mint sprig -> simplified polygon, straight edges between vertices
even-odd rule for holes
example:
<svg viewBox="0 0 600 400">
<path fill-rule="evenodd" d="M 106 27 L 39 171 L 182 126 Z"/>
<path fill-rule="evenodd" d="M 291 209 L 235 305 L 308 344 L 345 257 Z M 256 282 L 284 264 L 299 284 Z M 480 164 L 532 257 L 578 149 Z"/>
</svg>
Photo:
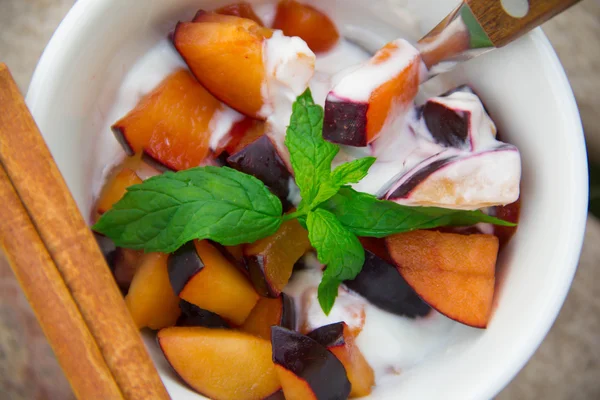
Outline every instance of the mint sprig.
<svg viewBox="0 0 600 400">
<path fill-rule="evenodd" d="M 279 199 L 258 179 L 230 168 L 209 166 L 194 168 L 176 173 L 168 172 L 149 179 L 140 184 L 129 187 L 125 195 L 113 208 L 103 215 L 93 227 L 94 230 L 111 238 L 117 246 L 134 249 L 142 249 L 148 252 L 173 252 L 187 242 L 194 239 L 209 239 L 225 245 L 234 245 L 253 242 L 276 232 L 282 221 L 282 205 Z"/>
<path fill-rule="evenodd" d="M 358 192 L 345 185 L 358 182 L 366 176 L 376 158 L 367 157 L 342 164 L 332 171 L 332 162 L 340 148 L 322 138 L 323 109 L 314 103 L 309 89 L 293 105 L 293 112 L 285 141 L 302 199 L 296 212 L 282 216 L 282 203 L 259 179 L 226 167 L 200 167 L 174 173 L 168 172 L 128 188 L 127 194 L 93 226 L 94 230 L 111 238 L 117 246 L 154 252 L 171 253 L 192 239 L 209 239 L 224 245 L 250 243 L 275 233 L 283 221 L 295 218 L 308 229 L 310 241 L 322 263 L 327 265 L 318 292 L 319 303 L 327 315 L 333 307 L 341 281 L 355 278 L 364 264 L 364 252 L 357 236 L 384 237 L 396 233 L 449 225 L 471 225 L 481 222 L 507 226 L 515 225 L 476 211 L 461 211 L 429 207 L 407 207 L 389 201 L 379 200 L 369 194 Z"/>
</svg>

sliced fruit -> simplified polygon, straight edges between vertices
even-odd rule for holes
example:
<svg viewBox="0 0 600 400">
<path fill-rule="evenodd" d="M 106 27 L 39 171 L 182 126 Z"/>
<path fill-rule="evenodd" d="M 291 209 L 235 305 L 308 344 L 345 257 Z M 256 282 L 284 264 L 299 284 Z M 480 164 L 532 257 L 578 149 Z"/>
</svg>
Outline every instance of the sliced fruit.
<svg viewBox="0 0 600 400">
<path fill-rule="evenodd" d="M 278 5 L 275 18 L 273 24 L 273 28 L 282 30 L 286 36 L 297 36 L 303 39 L 315 53 L 328 51 L 338 43 L 340 36 L 338 30 L 333 22 L 327 15 L 313 7 L 308 5 L 302 4 L 294 0 L 281 0 Z"/>
<path fill-rule="evenodd" d="M 347 325 L 343 322 L 339 322 L 321 327 L 308 334 L 308 336 L 319 343 L 324 346 L 336 356 L 341 362 L 346 370 L 348 378 L 351 384 L 351 391 L 349 397 L 360 397 L 369 395 L 375 383 L 375 379 L 374 372 L 355 343 L 354 337 Z"/>
<path fill-rule="evenodd" d="M 116 256 L 118 252 L 118 249 L 113 241 L 108 237 L 103 235 L 96 232 L 93 232 L 94 237 L 104 257 L 107 264 L 111 270 L 114 270 L 114 263 Z"/>
<path fill-rule="evenodd" d="M 480 234 L 466 235 L 433 231 L 415 231 L 391 236 L 385 239 L 389 252 L 403 278 L 411 285 L 418 295 L 432 307 L 450 318 L 467 325 L 485 329 L 490 318 L 495 285 L 495 268 L 499 245 L 498 238 L 492 235 L 484 235 Z"/>
<path fill-rule="evenodd" d="M 251 312 L 259 298 L 257 294 L 250 283 L 238 269 L 232 264 L 213 246 L 207 241 L 192 241 L 168 257 L 168 274 L 173 289 L 180 298 L 201 308 L 215 313 L 237 325 L 241 325 Z"/>
<path fill-rule="evenodd" d="M 500 206 L 495 208 L 495 216 L 500 219 L 514 223 L 518 223 L 520 215 L 521 202 L 520 197 L 516 202 L 509 204 L 505 206 Z M 510 241 L 512 237 L 516 232 L 517 226 L 513 227 L 503 226 L 494 226 L 494 235 L 499 238 L 500 248 L 504 246 Z"/>
<path fill-rule="evenodd" d="M 292 298 L 283 293 L 277 298 L 261 298 L 256 305 L 244 323 L 240 328 L 241 330 L 270 341 L 271 337 L 271 326 L 278 325 L 293 330 L 295 329 L 296 319 L 294 303 Z"/>
<path fill-rule="evenodd" d="M 129 155 L 143 151 L 156 162 L 171 170 L 181 170 L 199 166 L 209 154 L 209 143 L 211 132 L 208 125 L 216 111 L 222 107 L 221 103 L 215 98 L 186 70 L 179 70 L 169 76 L 155 89 L 143 98 L 133 110 L 112 126 L 113 132 Z"/>
<path fill-rule="evenodd" d="M 271 340 L 273 352 L 273 362 L 275 363 L 277 372 L 286 400 L 297 400 L 346 399 L 350 392 L 350 383 L 347 377 L 345 368 L 337 358 L 323 346 L 309 337 L 282 327 L 274 326 L 272 329 Z"/>
<path fill-rule="evenodd" d="M 282 200 L 286 200 L 289 193 L 289 182 L 291 175 L 288 170 L 282 159 L 279 155 L 274 144 L 268 136 L 263 135 L 258 138 L 227 158 L 227 164 L 233 168 L 240 171 L 254 176 L 262 181 L 266 185 Z"/>
<path fill-rule="evenodd" d="M 447 155 L 443 152 L 422 162 L 400 177 L 397 182 L 393 184 L 384 197 L 389 200 L 402 204 L 416 206 L 432 206 L 455 209 L 475 209 L 512 203 L 518 199 L 520 190 L 521 166 L 520 155 L 518 149 L 511 145 L 501 144 L 497 147 L 477 153 L 468 153 L 462 156 L 452 155 Z"/>
<path fill-rule="evenodd" d="M 307 230 L 303 228 L 297 220 L 293 219 L 283 223 L 277 232 L 273 235 L 246 246 L 244 252 L 251 279 L 255 287 L 263 296 L 278 297 L 290 279 L 294 265 L 311 247 Z"/>
<path fill-rule="evenodd" d="M 111 179 L 104 187 L 97 203 L 97 211 L 100 215 L 111 209 L 113 205 L 119 201 L 125 194 L 128 187 L 134 185 L 143 183 L 142 181 L 134 171 L 125 167 Z"/>
<path fill-rule="evenodd" d="M 143 251 L 122 248 L 118 248 L 116 254 L 115 254 L 113 274 L 116 282 L 123 293 L 127 293 L 144 257 Z"/>
<path fill-rule="evenodd" d="M 338 296 L 332 309 L 328 315 L 324 314 L 318 300 L 317 287 L 306 290 L 301 299 L 303 304 L 300 308 L 301 312 L 299 323 L 301 332 L 306 334 L 322 326 L 339 321 L 345 321 L 348 325 L 350 330 L 355 337 L 362 333 L 366 318 L 365 306 L 366 302 L 364 298 L 350 292 L 342 286 L 338 289 Z"/>
<path fill-rule="evenodd" d="M 179 306 L 182 312 L 176 324 L 178 326 L 194 327 L 195 326 L 210 328 L 215 328 L 228 329 L 229 325 L 218 315 L 207 310 L 202 309 L 199 307 L 184 300 L 181 300 Z"/>
<path fill-rule="evenodd" d="M 212 17 L 200 17 L 201 22 L 178 23 L 173 36 L 174 45 L 200 83 L 214 95 L 229 106 L 250 117 L 264 119 L 259 113 L 265 102 L 263 98 L 263 87 L 266 83 L 266 70 L 263 61 L 263 45 L 266 38 L 270 37 L 271 31 L 248 19 L 211 13 L 206 13 Z"/>
<path fill-rule="evenodd" d="M 347 287 L 365 298 L 374 305 L 384 310 L 398 315 L 410 317 L 424 316 L 428 314 L 431 308 L 424 302 L 419 297 L 404 279 L 395 266 L 366 249 L 365 254 L 365 261 L 361 271 L 354 280 L 343 282 Z"/>
<path fill-rule="evenodd" d="M 331 142 L 358 147 L 365 146 L 373 141 L 378 137 L 386 123 L 401 114 L 411 105 L 418 91 L 422 69 L 422 63 L 418 51 L 406 41 L 399 39 L 388 44 L 377 52 L 373 58 L 357 68 L 343 71 L 334 78 L 335 85 L 326 98 L 323 132 L 323 137 Z"/>
<path fill-rule="evenodd" d="M 187 384 L 200 393 L 214 400 L 254 400 L 263 399 L 279 391 L 280 385 L 272 360 L 271 344 L 266 340 L 238 331 L 197 327 L 173 327 L 159 331 L 157 337 L 159 345 L 167 360 L 175 371 Z"/>
<path fill-rule="evenodd" d="M 141 329 L 146 327 L 156 330 L 175 325 L 180 314 L 179 301 L 171 287 L 167 270 L 167 261 L 168 255 L 161 253 L 150 253 L 143 256 L 125 299 L 126 304 L 137 327 Z"/>
<path fill-rule="evenodd" d="M 479 97 L 467 86 L 460 86 L 438 97 L 431 98 L 417 111 L 420 117 L 414 130 L 418 134 L 442 146 L 474 151 L 490 147 L 490 143 L 496 138 L 497 130 L 495 125 L 487 113 Z"/>
<path fill-rule="evenodd" d="M 264 27 L 262 20 L 257 16 L 252 7 L 249 3 L 245 2 L 241 2 L 239 3 L 231 4 L 220 8 L 215 11 L 220 14 L 227 15 L 236 16 L 252 20 L 258 24 Z"/>
<path fill-rule="evenodd" d="M 265 134 L 266 125 L 264 121 L 257 120 L 252 118 L 247 117 L 234 124 L 229 132 L 220 142 L 215 152 L 215 156 L 224 156 L 225 158 L 237 153 L 247 146 Z"/>
</svg>

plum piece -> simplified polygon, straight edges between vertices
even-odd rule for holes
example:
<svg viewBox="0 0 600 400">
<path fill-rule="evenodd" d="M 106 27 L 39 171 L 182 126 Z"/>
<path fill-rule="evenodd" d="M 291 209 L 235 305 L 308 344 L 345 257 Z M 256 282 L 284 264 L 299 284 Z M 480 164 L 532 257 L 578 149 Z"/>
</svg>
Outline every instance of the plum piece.
<svg viewBox="0 0 600 400">
<path fill-rule="evenodd" d="M 272 35 L 272 31 L 262 27 L 254 21 L 245 18 L 207 13 L 210 17 L 202 17 L 200 22 L 178 23 L 173 36 L 174 45 L 200 83 L 217 98 L 241 113 L 253 118 L 264 119 L 260 112 L 265 102 L 262 91 L 266 81 L 266 71 L 263 54 L 264 41 Z"/>
<path fill-rule="evenodd" d="M 157 341 L 165 357 L 175 372 L 193 389 L 207 397 L 217 400 L 254 400 L 267 398 L 281 389 L 272 359 L 271 345 L 268 341 L 239 331 L 198 327 L 171 327 L 158 332 Z"/>
<path fill-rule="evenodd" d="M 385 239 L 390 254 L 400 273 L 406 281 L 424 301 L 441 313 L 463 324 L 478 328 L 486 328 L 490 318 L 494 293 L 496 260 L 499 246 L 498 238 L 492 235 L 464 235 L 434 231 L 414 231 L 390 236 Z"/>
<path fill-rule="evenodd" d="M 209 126 L 214 114 L 224 106 L 214 97 L 187 71 L 182 69 L 171 74 L 156 88 L 144 97 L 133 110 L 112 126 L 113 132 L 128 154 L 144 152 L 162 166 L 172 170 L 183 170 L 200 165 L 209 154 L 209 146 L 211 131 Z"/>
<path fill-rule="evenodd" d="M 227 164 L 237 170 L 254 176 L 262 181 L 266 185 L 281 199 L 287 199 L 289 192 L 289 182 L 291 175 L 271 140 L 268 136 L 263 135 L 243 148 L 241 150 L 227 158 Z"/>
<path fill-rule="evenodd" d="M 443 152 L 422 162 L 403 175 L 387 191 L 383 198 L 402 204 L 417 206 L 435 206 L 454 209 L 478 209 L 491 206 L 509 204 L 518 199 L 521 173 L 521 164 L 519 151 L 512 145 L 504 144 L 490 150 L 464 155 L 458 155 L 454 152 Z"/>
<path fill-rule="evenodd" d="M 276 325 L 284 327 L 293 330 L 295 329 L 296 321 L 296 316 L 293 298 L 289 297 L 284 292 L 279 297 L 274 299 L 268 298 L 261 298 L 256 305 L 244 323 L 240 328 L 241 330 L 270 341 L 271 337 L 271 326 Z"/>
<path fill-rule="evenodd" d="M 365 250 L 365 262 L 361 271 L 354 280 L 346 281 L 344 283 L 347 287 L 364 297 L 372 304 L 386 311 L 399 315 L 413 318 L 426 315 L 430 312 L 431 308 L 424 302 L 420 298 L 401 276 L 397 268 L 368 250 Z"/>
<path fill-rule="evenodd" d="M 118 250 L 114 242 L 109 238 L 103 235 L 96 232 L 93 232 L 94 237 L 104 257 L 107 264 L 111 270 L 114 270 L 114 263 Z"/>
<path fill-rule="evenodd" d="M 344 400 L 348 398 L 351 388 L 344 366 L 335 356 L 322 345 L 309 337 L 282 327 L 274 326 L 271 333 L 272 357 L 286 400 L 306 400 L 310 399 L 319 400 L 323 399 Z"/>
<path fill-rule="evenodd" d="M 243 245 L 231 246 L 224 246 L 216 242 L 210 241 L 211 245 L 218 249 L 225 258 L 246 276 L 249 277 L 247 268 L 243 254 Z"/>
<path fill-rule="evenodd" d="M 283 223 L 276 233 L 268 237 L 246 246 L 244 250 L 244 254 L 251 279 L 256 289 L 261 295 L 274 298 L 279 296 L 290 279 L 295 263 L 311 248 L 307 230 L 303 228 L 297 220 L 293 219 Z"/>
<path fill-rule="evenodd" d="M 467 86 L 461 86 L 440 96 L 428 99 L 426 103 L 418 109 L 419 119 L 412 129 L 419 135 L 444 147 L 451 147 L 464 150 L 475 151 L 490 147 L 490 143 L 494 143 L 497 132 L 496 126 L 487 113 L 484 106 L 478 96 Z"/>
<path fill-rule="evenodd" d="M 227 5 L 222 7 L 216 10 L 216 13 L 227 15 L 236 16 L 252 20 L 258 24 L 264 27 L 264 24 L 261 19 L 257 16 L 252 7 L 248 2 L 242 1 L 243 2 Z"/>
<path fill-rule="evenodd" d="M 241 120 L 234 123 L 230 130 L 219 142 L 214 151 L 215 156 L 226 159 L 230 156 L 238 152 L 265 134 L 266 126 L 266 122 L 247 117 L 246 117 Z"/>
<path fill-rule="evenodd" d="M 229 329 L 230 327 L 219 315 L 203 309 L 182 299 L 179 304 L 182 313 L 176 323 L 176 326 L 192 327 L 197 326 L 211 328 Z"/>
<path fill-rule="evenodd" d="M 97 213 L 103 214 L 112 208 L 114 204 L 118 202 L 126 193 L 128 187 L 142 183 L 142 181 L 134 171 L 128 168 L 123 168 L 104 186 L 96 205 Z"/>
<path fill-rule="evenodd" d="M 321 327 L 306 335 L 324 346 L 336 356 L 345 367 L 351 386 L 350 398 L 366 396 L 370 394 L 375 382 L 374 372 L 355 343 L 354 337 L 347 325 L 343 321 Z"/>
<path fill-rule="evenodd" d="M 134 278 L 144 257 L 144 252 L 142 251 L 123 248 L 118 248 L 115 256 L 113 273 L 116 283 L 124 294 L 127 294 Z"/>
<path fill-rule="evenodd" d="M 349 69 L 341 72 L 333 78 L 335 85 L 326 98 L 323 134 L 325 139 L 335 143 L 358 147 L 366 146 L 378 137 L 387 123 L 400 116 L 411 106 L 417 93 L 423 71 L 423 67 L 418 51 L 406 41 L 400 39 L 389 43 L 377 52 L 372 59 L 358 67 Z"/>
<path fill-rule="evenodd" d="M 173 291 L 169 283 L 169 278 L 167 270 L 167 259 L 168 255 L 160 253 L 149 253 L 144 255 L 139 267 L 132 281 L 128 292 L 125 298 L 125 302 L 136 325 L 140 329 L 146 327 L 157 330 L 174 325 L 180 315 L 179 300 Z"/>
<path fill-rule="evenodd" d="M 518 223 L 520 216 L 521 202 L 520 198 L 513 203 L 503 206 L 494 207 L 493 213 L 497 218 L 514 223 Z M 499 238 L 500 248 L 503 248 L 511 239 L 517 230 L 518 226 L 511 227 L 509 226 L 494 226 L 494 235 Z"/>
<path fill-rule="evenodd" d="M 331 49 L 338 43 L 340 36 L 336 27 L 332 20 L 324 13 L 309 5 L 302 4 L 294 0 L 281 0 L 277 6 L 277 10 L 272 28 L 282 30 L 286 36 L 296 36 L 302 38 L 313 52 L 318 53 L 325 52 Z"/>
<path fill-rule="evenodd" d="M 217 314 L 236 325 L 241 325 L 251 312 L 259 298 L 252 286 L 242 273 L 233 265 L 214 247 L 207 241 L 194 241 L 187 244 L 169 256 L 168 265 L 169 280 L 174 291 L 180 298 L 201 308 Z"/>
</svg>

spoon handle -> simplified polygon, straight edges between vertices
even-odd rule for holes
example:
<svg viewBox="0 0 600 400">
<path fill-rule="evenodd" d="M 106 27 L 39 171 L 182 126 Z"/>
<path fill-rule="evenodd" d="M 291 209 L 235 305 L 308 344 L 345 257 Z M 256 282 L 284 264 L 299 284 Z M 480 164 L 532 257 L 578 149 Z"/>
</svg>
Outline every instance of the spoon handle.
<svg viewBox="0 0 600 400">
<path fill-rule="evenodd" d="M 481 26 L 494 46 L 495 47 L 501 47 L 509 43 L 555 16 L 581 0 L 528 0 L 529 8 L 526 15 L 519 18 L 511 15 L 505 8 L 500 0 L 465 0 L 477 21 Z"/>
</svg>

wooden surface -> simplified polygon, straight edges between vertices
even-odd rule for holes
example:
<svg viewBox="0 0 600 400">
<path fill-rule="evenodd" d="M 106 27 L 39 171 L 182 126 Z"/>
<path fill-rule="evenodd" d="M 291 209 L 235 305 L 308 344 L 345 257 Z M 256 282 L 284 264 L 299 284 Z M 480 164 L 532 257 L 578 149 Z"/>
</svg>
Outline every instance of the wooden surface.
<svg viewBox="0 0 600 400">
<path fill-rule="evenodd" d="M 58 360 L 69 379 L 72 388 L 78 398 L 115 400 L 124 399 L 112 376 L 96 343 L 70 294 L 38 234 L 3 168 L 0 168 L 0 222 L 0 244 L 18 280 L 35 312 L 45 334 L 51 344 Z M 3 92 L 0 88 L 0 105 Z"/>
<path fill-rule="evenodd" d="M 149 357 L 117 287 L 91 232 L 83 219 L 18 90 L 7 69 L 0 64 L 0 103 L 2 107 L 0 114 L 0 161 L 25 207 L 43 242 L 67 286 L 120 389 L 127 400 L 168 399 L 168 395 Z"/>
<path fill-rule="evenodd" d="M 466 0 L 474 15 L 492 42 L 496 47 L 501 47 L 517 38 L 523 34 L 540 25 L 581 0 L 529 0 L 529 11 L 524 17 L 520 18 L 513 17 L 505 11 L 500 0 Z"/>
</svg>

